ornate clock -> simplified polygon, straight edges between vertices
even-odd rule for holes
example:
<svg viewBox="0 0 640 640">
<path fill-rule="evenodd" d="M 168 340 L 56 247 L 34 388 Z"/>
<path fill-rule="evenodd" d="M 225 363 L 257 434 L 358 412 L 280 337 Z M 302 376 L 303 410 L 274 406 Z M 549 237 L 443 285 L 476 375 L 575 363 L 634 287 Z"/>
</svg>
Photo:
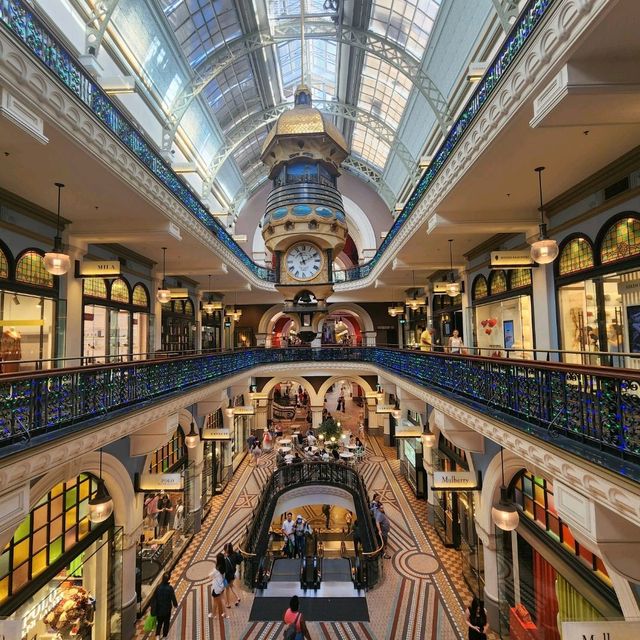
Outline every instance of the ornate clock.
<svg viewBox="0 0 640 640">
<path fill-rule="evenodd" d="M 285 262 L 286 268 L 291 277 L 299 281 L 307 281 L 313 279 L 320 271 L 323 265 L 323 258 L 322 253 L 319 248 L 310 242 L 300 242 L 291 246 L 288 250 L 285 256 Z"/>
</svg>

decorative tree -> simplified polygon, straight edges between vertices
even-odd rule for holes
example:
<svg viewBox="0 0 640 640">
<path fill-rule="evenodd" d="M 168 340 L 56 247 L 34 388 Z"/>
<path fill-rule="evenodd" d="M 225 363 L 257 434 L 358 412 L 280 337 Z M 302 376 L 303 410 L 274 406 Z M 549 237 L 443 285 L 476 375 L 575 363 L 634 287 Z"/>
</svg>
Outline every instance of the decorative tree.
<svg viewBox="0 0 640 640">
<path fill-rule="evenodd" d="M 339 443 L 342 433 L 342 428 L 337 421 L 330 417 L 324 420 L 317 429 L 318 434 L 323 434 L 326 445 L 331 445 L 331 438 L 335 437 L 335 444 Z"/>
</svg>

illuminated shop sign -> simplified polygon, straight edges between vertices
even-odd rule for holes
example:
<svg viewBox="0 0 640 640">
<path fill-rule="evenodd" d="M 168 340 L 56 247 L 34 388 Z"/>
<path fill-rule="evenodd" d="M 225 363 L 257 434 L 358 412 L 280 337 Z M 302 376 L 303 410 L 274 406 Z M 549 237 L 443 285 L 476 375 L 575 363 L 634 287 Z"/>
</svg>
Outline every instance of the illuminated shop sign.
<svg viewBox="0 0 640 640">
<path fill-rule="evenodd" d="M 433 478 L 432 489 L 440 491 L 471 490 L 479 489 L 477 479 L 473 472 L 454 472 L 434 471 Z"/>
<path fill-rule="evenodd" d="M 106 277 L 115 277 L 121 275 L 121 265 L 119 260 L 83 260 L 82 262 L 76 261 L 76 277 L 81 278 L 86 278 L 99 276 Z"/>
<path fill-rule="evenodd" d="M 208 441 L 223 440 L 231 440 L 232 438 L 230 429 L 206 428 L 202 430 L 202 440 Z"/>
<path fill-rule="evenodd" d="M 530 254 L 530 249 L 518 251 L 513 250 L 509 251 L 495 251 L 491 252 L 491 259 L 490 268 L 500 268 L 504 269 L 513 268 L 530 267 L 534 265 L 533 261 Z"/>
<path fill-rule="evenodd" d="M 161 474 L 153 473 L 143 473 L 139 475 L 138 486 L 139 490 L 143 491 L 164 490 L 182 490 L 184 487 L 184 480 L 181 473 L 165 473 Z"/>
</svg>

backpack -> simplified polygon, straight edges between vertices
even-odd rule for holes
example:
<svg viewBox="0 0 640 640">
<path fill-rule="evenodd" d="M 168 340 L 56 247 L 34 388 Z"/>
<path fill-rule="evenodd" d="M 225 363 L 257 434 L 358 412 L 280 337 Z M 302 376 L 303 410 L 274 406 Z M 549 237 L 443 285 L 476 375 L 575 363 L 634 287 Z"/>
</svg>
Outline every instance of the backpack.
<svg viewBox="0 0 640 640">
<path fill-rule="evenodd" d="M 289 624 L 285 629 L 283 635 L 283 640 L 295 640 L 297 636 L 297 625 L 301 614 L 299 611 L 293 623 Z"/>
</svg>

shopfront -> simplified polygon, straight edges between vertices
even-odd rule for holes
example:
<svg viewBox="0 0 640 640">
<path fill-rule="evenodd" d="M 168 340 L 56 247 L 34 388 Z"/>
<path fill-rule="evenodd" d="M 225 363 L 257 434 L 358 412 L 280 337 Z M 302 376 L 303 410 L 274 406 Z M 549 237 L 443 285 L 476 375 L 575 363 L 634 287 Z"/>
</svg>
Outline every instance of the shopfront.
<svg viewBox="0 0 640 640">
<path fill-rule="evenodd" d="M 235 470 L 243 458 L 246 451 L 245 444 L 250 434 L 253 420 L 252 407 L 246 407 L 245 404 L 244 394 L 240 394 L 235 396 L 232 402 L 235 411 L 232 419 L 233 423 L 232 434 L 231 451 L 233 470 Z"/>
<path fill-rule="evenodd" d="M 445 294 L 443 295 L 438 294 L 433 296 L 432 315 L 432 322 L 435 333 L 434 335 L 435 343 L 440 345 L 446 349 L 454 330 L 458 331 L 460 337 L 464 340 L 463 332 L 462 309 L 462 299 L 461 294 L 453 298 Z"/>
<path fill-rule="evenodd" d="M 17 529 L 0 556 L 0 617 L 21 621 L 21 640 L 56 640 L 60 638 L 76 638 L 84 640 L 118 640 L 121 636 L 122 530 L 113 526 L 113 517 L 100 524 L 90 523 L 88 502 L 97 489 L 96 479 L 87 473 L 57 485 L 41 498 Z"/>
<path fill-rule="evenodd" d="M 137 283 L 132 288 L 122 276 L 111 280 L 94 277 L 83 279 L 83 356 L 93 363 L 102 363 L 108 358 L 121 357 L 125 359 L 134 354 L 143 354 L 149 352 L 149 294 L 143 283 Z"/>
<path fill-rule="evenodd" d="M 223 314 L 222 310 L 213 310 L 208 313 L 203 310 L 201 318 L 202 346 L 202 350 L 213 350 L 220 349 L 222 344 Z"/>
<path fill-rule="evenodd" d="M 421 416 L 417 411 L 408 410 L 406 418 L 399 420 L 395 427 L 395 442 L 401 471 L 417 497 L 424 498 L 426 494 L 426 476 L 423 463 L 423 450 L 421 436 L 423 429 Z"/>
<path fill-rule="evenodd" d="M 137 490 L 144 494 L 144 512 L 143 531 L 138 552 L 138 566 L 141 583 L 141 594 L 143 602 L 149 597 L 159 580 L 164 570 L 171 565 L 184 549 L 189 536 L 193 533 L 194 525 L 191 503 L 191 493 L 193 480 L 183 431 L 179 426 L 168 441 L 149 455 L 145 472 L 139 475 L 136 480 Z"/>
<path fill-rule="evenodd" d="M 564 353 L 565 362 L 585 364 L 601 364 L 633 368 L 640 368 L 635 359 L 613 355 L 622 352 L 640 353 L 640 269 L 637 264 L 640 253 L 640 214 L 625 213 L 609 220 L 601 229 L 595 242 L 583 233 L 570 235 L 561 243 L 559 257 L 556 263 L 559 326 L 561 349 L 583 353 Z M 608 352 L 611 356 L 590 355 L 590 352 Z"/>
<path fill-rule="evenodd" d="M 492 271 L 488 279 L 483 275 L 477 275 L 472 284 L 473 324 L 475 335 L 475 346 L 479 348 L 482 356 L 506 356 L 506 349 L 520 351 L 517 357 L 532 358 L 530 351 L 534 348 L 534 340 L 532 310 L 532 282 L 531 269 L 520 268 L 511 270 L 497 269 Z"/>
<path fill-rule="evenodd" d="M 62 339 L 56 335 L 59 308 L 57 279 L 46 271 L 42 251 L 34 249 L 26 249 L 14 258 L 6 245 L 0 242 L 0 373 L 15 373 L 49 366 L 48 360 L 60 353 L 64 346 Z"/>
<path fill-rule="evenodd" d="M 523 469 L 511 482 L 510 491 L 520 514 L 520 523 L 517 530 L 508 532 L 497 530 L 498 580 L 500 607 L 500 633 L 521 640 L 560 640 L 560 628 L 563 621 L 587 621 L 622 618 L 622 614 L 616 595 L 602 560 L 574 539 L 571 529 L 558 515 L 554 505 L 553 482 Z"/>
<path fill-rule="evenodd" d="M 175 299 L 162 305 L 162 349 L 166 352 L 175 352 L 179 353 L 191 351 L 195 349 L 195 334 L 196 330 L 194 306 L 190 298 L 185 299 Z"/>
<path fill-rule="evenodd" d="M 231 459 L 231 449 L 232 439 L 230 429 L 223 429 L 223 413 L 220 407 L 215 413 L 208 414 L 205 418 L 201 437 L 204 447 L 201 502 L 203 509 L 203 518 L 208 510 L 211 498 L 224 490 L 230 477 L 231 466 L 225 463 Z"/>
</svg>

